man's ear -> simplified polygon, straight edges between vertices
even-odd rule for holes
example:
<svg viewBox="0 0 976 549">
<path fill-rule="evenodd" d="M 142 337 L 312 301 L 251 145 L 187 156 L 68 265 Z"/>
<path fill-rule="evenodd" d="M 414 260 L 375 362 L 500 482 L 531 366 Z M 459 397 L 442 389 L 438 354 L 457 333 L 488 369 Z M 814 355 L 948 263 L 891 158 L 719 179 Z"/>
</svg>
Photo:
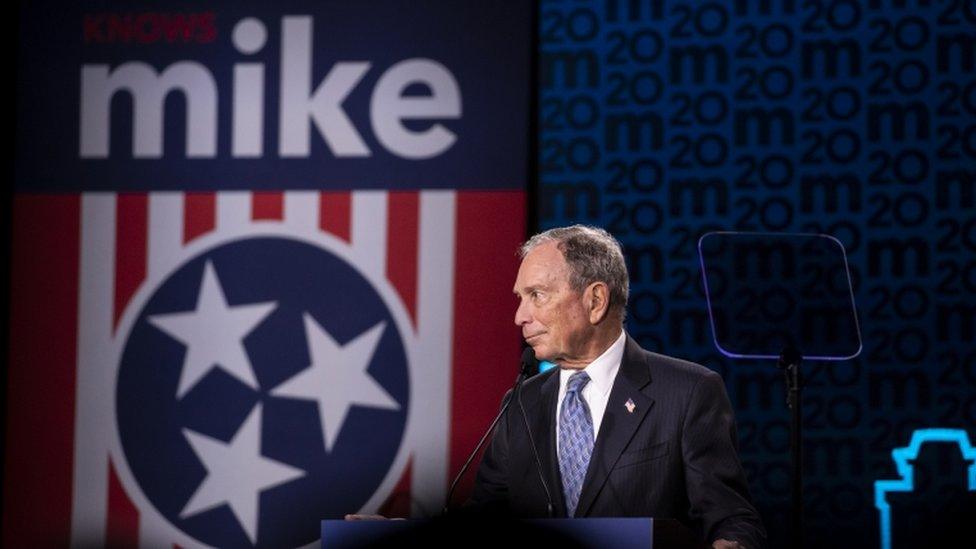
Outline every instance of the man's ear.
<svg viewBox="0 0 976 549">
<path fill-rule="evenodd" d="M 609 310 L 609 288 L 604 282 L 594 282 L 588 286 L 585 296 L 585 302 L 589 315 L 589 320 L 592 325 L 598 324 L 606 318 Z"/>
</svg>

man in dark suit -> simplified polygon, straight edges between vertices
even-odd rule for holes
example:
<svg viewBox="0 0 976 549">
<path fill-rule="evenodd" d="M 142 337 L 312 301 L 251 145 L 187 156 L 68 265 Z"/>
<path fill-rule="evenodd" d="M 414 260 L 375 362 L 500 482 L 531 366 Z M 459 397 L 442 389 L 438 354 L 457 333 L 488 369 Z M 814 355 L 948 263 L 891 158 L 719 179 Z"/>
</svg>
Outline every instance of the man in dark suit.
<svg viewBox="0 0 976 549">
<path fill-rule="evenodd" d="M 732 408 L 719 375 L 699 365 L 645 351 L 622 330 L 628 291 L 628 275 L 619 242 L 600 228 L 575 226 L 547 231 L 530 239 L 521 250 L 522 259 L 514 290 L 521 301 L 514 319 L 537 359 L 551 361 L 560 366 L 524 382 L 519 397 L 500 422 L 479 469 L 472 503 L 524 517 L 545 517 L 550 500 L 556 516 L 643 516 L 678 519 L 716 548 L 762 548 L 766 537 L 760 518 L 752 503 L 739 459 Z M 541 466 L 551 496 L 547 496 L 529 437 L 538 449 Z"/>
</svg>

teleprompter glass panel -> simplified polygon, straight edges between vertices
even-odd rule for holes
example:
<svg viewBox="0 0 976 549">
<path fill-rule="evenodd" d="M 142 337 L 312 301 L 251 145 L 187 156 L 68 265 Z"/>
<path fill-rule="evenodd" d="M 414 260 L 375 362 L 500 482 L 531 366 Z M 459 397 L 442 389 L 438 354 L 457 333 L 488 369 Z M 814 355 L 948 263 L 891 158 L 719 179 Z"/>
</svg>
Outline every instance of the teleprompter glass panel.
<svg viewBox="0 0 976 549">
<path fill-rule="evenodd" d="M 824 234 L 711 232 L 701 237 L 698 244 L 706 296 L 715 344 L 722 353 L 732 358 L 778 358 L 785 349 L 793 348 L 807 360 L 844 360 L 857 356 L 861 350 L 861 339 L 845 250 L 836 238 Z"/>
</svg>

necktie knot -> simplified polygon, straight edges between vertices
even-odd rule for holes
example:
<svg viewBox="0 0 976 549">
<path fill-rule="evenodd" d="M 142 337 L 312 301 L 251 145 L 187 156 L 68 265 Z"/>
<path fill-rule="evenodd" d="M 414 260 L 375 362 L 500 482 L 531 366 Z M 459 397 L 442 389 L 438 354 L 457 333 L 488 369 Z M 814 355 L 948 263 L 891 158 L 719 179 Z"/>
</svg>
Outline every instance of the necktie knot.
<svg viewBox="0 0 976 549">
<path fill-rule="evenodd" d="M 573 392 L 580 393 L 590 380 L 590 378 L 586 372 L 580 371 L 571 375 L 567 383 L 567 392 Z"/>
</svg>

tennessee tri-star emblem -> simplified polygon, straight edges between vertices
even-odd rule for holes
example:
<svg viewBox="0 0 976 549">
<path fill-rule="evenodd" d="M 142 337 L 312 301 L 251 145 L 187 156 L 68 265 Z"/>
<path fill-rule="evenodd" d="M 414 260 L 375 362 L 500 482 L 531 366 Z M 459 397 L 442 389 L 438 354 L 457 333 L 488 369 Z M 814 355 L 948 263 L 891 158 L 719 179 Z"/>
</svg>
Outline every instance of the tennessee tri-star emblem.
<svg viewBox="0 0 976 549">
<path fill-rule="evenodd" d="M 627 409 L 628 413 L 633 413 L 636 408 L 636 404 L 634 403 L 632 399 L 628 399 L 628 400 L 625 404 L 625 408 Z"/>
<path fill-rule="evenodd" d="M 173 266 L 172 272 L 131 306 L 120 333 L 125 334 L 118 366 L 116 408 L 120 444 L 127 464 L 122 482 L 145 493 L 150 504 L 161 511 L 161 531 L 208 546 L 304 546 L 319 536 L 318 526 L 282 509 L 308 508 L 318 516 L 339 516 L 347 509 L 360 509 L 387 498 L 388 477 L 399 478 L 404 464 L 404 435 L 408 427 L 410 367 L 403 312 L 391 306 L 386 288 L 344 256 L 345 249 L 318 237 L 256 231 L 252 234 L 230 235 Z M 356 488 L 341 495 L 317 496 L 351 478 Z M 327 290 L 314 284 L 328 279 Z"/>
</svg>

